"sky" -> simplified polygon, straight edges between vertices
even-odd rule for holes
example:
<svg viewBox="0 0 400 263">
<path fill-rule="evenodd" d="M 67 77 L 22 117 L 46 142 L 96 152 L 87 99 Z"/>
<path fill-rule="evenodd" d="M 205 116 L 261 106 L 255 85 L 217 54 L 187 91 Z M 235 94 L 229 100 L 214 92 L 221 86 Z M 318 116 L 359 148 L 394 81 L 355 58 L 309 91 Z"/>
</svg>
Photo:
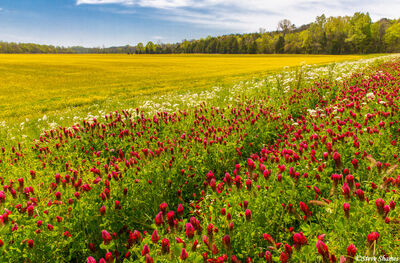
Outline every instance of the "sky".
<svg viewBox="0 0 400 263">
<path fill-rule="evenodd" d="M 276 30 L 279 21 L 286 18 L 297 26 L 313 22 L 316 16 L 323 14 L 327 16 L 351 15 L 359 11 L 369 13 L 374 22 L 382 18 L 399 18 L 400 0 L 394 0 L 284 0 L 275 1 L 261 0 L 0 0 L 0 41 L 17 42 L 24 42 L 65 46 L 105 47 L 127 45 L 135 45 L 139 42 L 147 43 L 149 41 L 167 43 L 173 43 L 188 39 L 196 39 L 209 36 L 215 36 L 224 34 L 258 32 L 260 27 L 268 30 Z"/>
</svg>

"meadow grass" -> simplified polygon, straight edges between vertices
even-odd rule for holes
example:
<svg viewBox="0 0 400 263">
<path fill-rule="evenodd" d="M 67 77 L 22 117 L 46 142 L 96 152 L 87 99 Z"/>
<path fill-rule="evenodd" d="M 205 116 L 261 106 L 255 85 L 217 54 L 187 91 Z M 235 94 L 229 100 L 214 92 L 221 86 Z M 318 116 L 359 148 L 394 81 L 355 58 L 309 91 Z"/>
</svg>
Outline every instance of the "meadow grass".
<svg viewBox="0 0 400 263">
<path fill-rule="evenodd" d="M 35 119 L 56 114 L 62 115 L 64 111 L 74 109 L 85 111 L 95 104 L 103 104 L 129 106 L 134 106 L 134 101 L 140 96 L 163 94 L 173 91 L 200 90 L 216 86 L 232 85 L 236 82 L 280 70 L 284 67 L 294 67 L 303 64 L 323 64 L 347 60 L 357 60 L 362 56 L 350 55 L 343 56 L 323 55 L 47 55 L 15 55 L 1 54 L 0 59 L 0 121 L 4 121 L 8 124 L 18 123 L 30 119 Z"/>
</svg>

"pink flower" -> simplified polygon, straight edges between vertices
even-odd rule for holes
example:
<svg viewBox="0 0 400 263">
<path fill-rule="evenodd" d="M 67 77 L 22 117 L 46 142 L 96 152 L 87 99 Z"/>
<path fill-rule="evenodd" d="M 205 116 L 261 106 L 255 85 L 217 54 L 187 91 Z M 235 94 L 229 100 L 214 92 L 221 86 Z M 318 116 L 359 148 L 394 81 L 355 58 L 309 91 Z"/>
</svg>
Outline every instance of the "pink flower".
<svg viewBox="0 0 400 263">
<path fill-rule="evenodd" d="M 219 251 L 216 245 L 214 243 L 212 246 L 212 253 L 213 255 L 217 255 L 219 252 Z"/>
<path fill-rule="evenodd" d="M 88 246 L 91 251 L 94 252 L 96 251 L 95 245 L 93 243 L 89 243 L 89 245 Z"/>
<path fill-rule="evenodd" d="M 153 243 L 157 243 L 159 239 L 159 236 L 157 231 L 156 228 L 153 232 L 152 236 L 151 237 Z"/>
<path fill-rule="evenodd" d="M 354 158 L 352 161 L 352 164 L 355 169 L 358 169 L 359 165 L 359 164 L 358 160 Z"/>
<path fill-rule="evenodd" d="M 120 202 L 121 201 L 116 200 L 115 203 L 115 209 L 121 209 Z"/>
<path fill-rule="evenodd" d="M 105 245 L 109 244 L 111 241 L 111 235 L 105 230 L 103 230 L 102 233 L 102 237 Z"/>
<path fill-rule="evenodd" d="M 384 210 L 385 202 L 383 199 L 379 198 L 377 198 L 375 204 L 376 202 L 376 206 L 379 214 L 384 214 Z"/>
<path fill-rule="evenodd" d="M 349 261 L 349 263 L 352 263 L 354 261 L 354 257 L 355 257 L 357 251 L 356 247 L 352 244 L 350 244 L 347 249 L 347 253 L 346 262 Z"/>
<path fill-rule="evenodd" d="M 188 258 L 188 254 L 185 249 L 186 248 L 182 248 L 181 254 L 180 255 L 180 259 L 183 260 L 187 259 Z"/>
<path fill-rule="evenodd" d="M 287 244 L 285 244 L 284 249 L 285 247 L 285 252 L 288 256 L 290 258 L 293 252 L 293 250 L 291 246 Z"/>
<path fill-rule="evenodd" d="M 375 232 L 370 232 L 372 233 L 368 234 L 367 239 L 369 244 L 371 244 L 379 239 L 380 236 L 379 233 Z"/>
<path fill-rule="evenodd" d="M 113 262 L 113 256 L 111 252 L 107 252 L 105 256 L 105 259 L 107 263 L 109 263 Z"/>
<path fill-rule="evenodd" d="M 336 167 L 336 168 L 341 169 L 342 165 L 341 160 L 341 156 L 338 152 L 334 152 L 332 156 L 333 159 L 335 163 Z"/>
<path fill-rule="evenodd" d="M 247 160 L 247 164 L 249 171 L 251 171 L 255 169 L 255 164 L 253 160 L 249 158 Z"/>
<path fill-rule="evenodd" d="M 324 261 L 329 262 L 329 252 L 328 248 L 325 243 L 320 240 L 318 240 L 316 244 L 316 247 L 319 254 L 323 257 Z"/>
<path fill-rule="evenodd" d="M 31 239 L 29 239 L 28 242 L 28 246 L 29 248 L 33 248 L 34 246 L 34 241 Z"/>
<path fill-rule="evenodd" d="M 386 215 L 388 214 L 390 210 L 390 206 L 389 205 L 385 205 L 383 209 L 384 211 L 384 216 L 388 216 Z"/>
<path fill-rule="evenodd" d="M 145 244 L 142 251 L 142 256 L 144 256 L 150 253 L 150 250 L 147 244 Z"/>
<path fill-rule="evenodd" d="M 196 239 L 193 243 L 192 247 L 192 251 L 196 251 L 198 245 L 198 241 Z"/>
<path fill-rule="evenodd" d="M 222 216 L 223 215 L 226 215 L 226 209 L 224 208 L 222 208 L 220 212 Z"/>
<path fill-rule="evenodd" d="M 202 238 L 203 241 L 205 245 L 206 245 L 210 248 L 209 238 L 208 238 L 205 234 Z"/>
<path fill-rule="evenodd" d="M 242 183 L 241 178 L 238 174 L 234 179 L 235 184 L 238 189 L 240 189 L 242 187 Z"/>
<path fill-rule="evenodd" d="M 299 233 L 295 233 L 293 237 L 293 241 L 296 248 L 298 249 L 307 244 L 307 240 L 303 233 L 301 232 Z"/>
<path fill-rule="evenodd" d="M 224 180 L 224 182 L 230 186 L 231 186 L 232 182 L 232 178 L 229 173 L 225 173 Z"/>
<path fill-rule="evenodd" d="M 263 236 L 264 239 L 268 241 L 271 245 L 275 246 L 275 242 L 273 238 L 268 234 L 264 233 Z"/>
<path fill-rule="evenodd" d="M 245 216 L 247 221 L 250 221 L 252 216 L 251 214 L 251 210 L 247 209 L 245 211 Z"/>
<path fill-rule="evenodd" d="M 167 208 L 167 204 L 165 203 L 161 203 L 160 206 L 160 211 L 164 213 L 165 213 Z"/>
<path fill-rule="evenodd" d="M 189 239 L 192 239 L 194 236 L 194 232 L 195 230 L 192 224 L 191 223 L 187 223 L 186 226 L 186 234 Z"/>
<path fill-rule="evenodd" d="M 169 253 L 170 249 L 170 244 L 168 239 L 164 238 L 163 240 L 162 238 L 162 249 L 161 249 L 163 254 L 165 254 Z"/>
<path fill-rule="evenodd" d="M 179 216 L 183 216 L 183 206 L 184 205 L 180 204 L 179 203 L 177 211 Z"/>
<path fill-rule="evenodd" d="M 235 255 L 232 255 L 230 259 L 231 261 L 231 263 L 240 263 L 240 262 Z"/>
<path fill-rule="evenodd" d="M 248 191 L 251 191 L 252 185 L 252 181 L 249 179 L 247 179 L 246 182 L 246 187 Z"/>
<path fill-rule="evenodd" d="M 349 185 L 346 183 L 344 183 L 343 188 L 343 193 L 344 195 L 346 200 L 350 199 L 350 195 L 351 191 Z"/>
<path fill-rule="evenodd" d="M 266 262 L 269 263 L 273 263 L 272 255 L 270 251 L 266 251 L 264 257 Z"/>
<path fill-rule="evenodd" d="M 169 211 L 167 214 L 167 218 L 168 224 L 171 226 L 169 227 L 174 227 L 175 224 L 174 215 L 175 214 L 174 211 Z"/>
<path fill-rule="evenodd" d="M 365 197 L 364 193 L 361 189 L 357 189 L 356 192 L 357 195 L 360 201 L 365 201 Z"/>
<path fill-rule="evenodd" d="M 210 223 L 207 227 L 207 232 L 209 236 L 212 236 L 213 234 L 213 228 L 214 228 L 213 224 Z"/>
<path fill-rule="evenodd" d="M 314 190 L 317 195 L 321 195 L 321 192 L 319 188 L 315 186 L 314 185 Z"/>
<path fill-rule="evenodd" d="M 160 211 L 156 216 L 155 218 L 155 222 L 156 226 L 159 226 L 163 224 L 163 212 Z"/>
<path fill-rule="evenodd" d="M 141 239 L 141 235 L 139 231 L 135 230 L 134 231 L 131 235 L 130 233 L 130 239 L 131 239 L 133 243 L 139 242 Z"/>
<path fill-rule="evenodd" d="M 345 215 L 348 219 L 349 216 L 350 204 L 346 203 L 345 204 L 344 202 L 343 207 L 345 214 Z"/>
<path fill-rule="evenodd" d="M 280 262 L 283 263 L 287 263 L 289 259 L 288 255 L 284 252 L 281 252 L 280 257 Z"/>
<path fill-rule="evenodd" d="M 146 254 L 146 263 L 153 263 L 154 261 L 152 257 L 148 254 Z"/>
<path fill-rule="evenodd" d="M 230 237 L 229 235 L 225 235 L 222 239 L 222 243 L 225 249 L 228 250 L 232 248 L 231 246 L 231 242 Z"/>
<path fill-rule="evenodd" d="M 100 208 L 100 212 L 101 216 L 104 216 L 106 211 L 106 207 L 104 205 Z"/>
</svg>

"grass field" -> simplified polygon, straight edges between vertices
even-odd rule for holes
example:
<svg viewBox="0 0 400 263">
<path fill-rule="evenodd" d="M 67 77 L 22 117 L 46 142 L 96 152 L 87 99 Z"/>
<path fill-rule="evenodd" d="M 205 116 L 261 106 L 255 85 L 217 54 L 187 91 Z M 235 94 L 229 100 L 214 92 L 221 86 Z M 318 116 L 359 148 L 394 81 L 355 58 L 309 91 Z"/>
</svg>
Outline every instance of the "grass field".
<svg viewBox="0 0 400 263">
<path fill-rule="evenodd" d="M 94 104 L 101 104 L 110 99 L 125 105 L 134 106 L 134 102 L 138 95 L 153 94 L 159 94 L 173 90 L 203 89 L 217 85 L 221 86 L 230 85 L 238 81 L 281 69 L 286 66 L 290 67 L 302 64 L 320 64 L 360 58 L 360 56 L 337 56 L 323 55 L 319 56 L 301 55 L 143 55 L 139 56 L 119 55 L 0 55 L 0 120 L 10 124 L 41 117 L 46 114 L 51 116 L 55 112 L 61 113 L 65 110 L 74 107 L 82 109 Z"/>
</svg>

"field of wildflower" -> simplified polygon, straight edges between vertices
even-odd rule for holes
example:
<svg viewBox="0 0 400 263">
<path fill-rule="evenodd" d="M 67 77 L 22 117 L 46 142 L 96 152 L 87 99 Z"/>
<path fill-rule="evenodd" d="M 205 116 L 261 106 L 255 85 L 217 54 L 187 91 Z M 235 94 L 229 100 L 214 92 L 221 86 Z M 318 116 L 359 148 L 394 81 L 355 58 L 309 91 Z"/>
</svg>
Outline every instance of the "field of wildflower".
<svg viewBox="0 0 400 263">
<path fill-rule="evenodd" d="M 288 69 L 260 78 L 239 82 L 234 86 L 150 97 L 136 108 L 125 108 L 117 104 L 113 111 L 97 110 L 73 120 L 73 125 L 63 126 L 44 117 L 33 124 L 44 127 L 43 132 L 34 139 L 20 135 L 16 127 L 12 132 L 5 123 L 0 129 L 0 181 L 3 186 L 0 192 L 1 219 L 0 224 L 0 262 L 7 262 L 309 262 L 355 262 L 358 256 L 400 258 L 400 211 L 398 207 L 400 180 L 400 117 L 400 56 L 388 56 L 320 66 L 304 66 L 294 69 Z"/>
<path fill-rule="evenodd" d="M 16 122 L 29 124 L 29 122 L 45 116 L 50 117 L 54 115 L 63 116 L 69 116 L 67 109 L 84 112 L 93 111 L 93 105 L 98 105 L 97 109 L 112 110 L 137 104 L 146 97 L 174 92 L 193 90 L 200 91 L 213 86 L 229 86 L 238 81 L 248 79 L 252 76 L 259 76 L 271 71 L 280 70 L 286 66 L 290 67 L 297 66 L 303 63 L 312 64 L 320 64 L 350 60 L 354 60 L 363 57 L 358 55 L 345 55 L 341 56 L 323 55 L 139 55 L 77 55 L 43 54 L 39 55 L 31 54 L 0 54 L 0 74 L 1 78 L 0 89 L 0 120 L 10 124 Z"/>
</svg>

